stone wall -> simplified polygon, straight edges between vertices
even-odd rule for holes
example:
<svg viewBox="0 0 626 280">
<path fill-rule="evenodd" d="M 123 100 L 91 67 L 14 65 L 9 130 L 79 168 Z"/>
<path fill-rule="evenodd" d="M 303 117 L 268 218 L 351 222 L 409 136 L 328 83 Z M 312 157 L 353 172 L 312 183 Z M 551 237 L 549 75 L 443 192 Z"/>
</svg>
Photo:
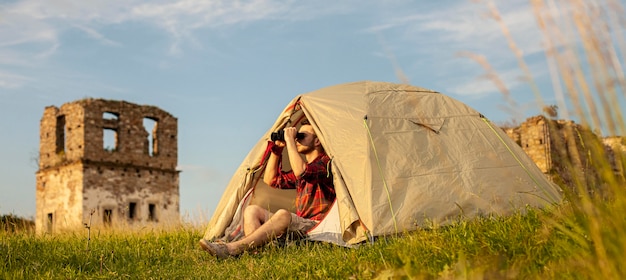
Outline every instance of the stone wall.
<svg viewBox="0 0 626 280">
<path fill-rule="evenodd" d="M 36 228 L 38 232 L 53 232 L 60 229 L 81 227 L 82 223 L 82 186 L 83 188 L 82 166 L 79 162 L 74 164 L 67 164 L 60 168 L 50 169 L 39 171 L 37 175 L 36 198 L 37 203 L 36 220 Z"/>
<path fill-rule="evenodd" d="M 36 226 L 38 232 L 49 231 L 48 220 L 52 217 L 54 230 L 73 227 L 88 221 L 92 213 L 97 216 L 91 222 L 111 224 L 150 222 L 155 223 L 179 219 L 179 180 L 177 167 L 177 119 L 158 107 L 137 105 L 129 102 L 98 99 L 85 99 L 64 104 L 59 108 L 52 106 L 46 107 L 40 125 L 40 146 L 39 169 L 37 173 L 37 203 Z M 132 215 L 124 209 L 133 208 Z"/>
<path fill-rule="evenodd" d="M 550 149 L 550 135 L 548 126 L 546 124 L 546 120 L 542 117 L 534 117 L 529 119 L 520 125 L 520 145 L 523 149 L 533 160 L 544 174 L 552 168 L 551 164 Z"/>
<path fill-rule="evenodd" d="M 92 165 L 84 169 L 85 185 L 83 203 L 85 209 L 95 210 L 93 224 L 96 225 L 104 223 L 105 210 L 111 210 L 113 224 L 144 224 L 148 222 L 156 222 L 169 224 L 176 223 L 179 217 L 179 190 L 170 186 L 179 186 L 178 177 L 166 170 L 146 169 L 112 166 L 105 167 Z M 89 219 L 90 213 L 83 213 L 83 219 Z M 135 203 L 134 210 L 129 204 Z M 107 178 L 103 182 L 102 178 Z"/>
<path fill-rule="evenodd" d="M 623 137 L 610 137 L 602 139 L 586 128 L 571 121 L 549 119 L 543 116 L 530 117 L 518 127 L 505 129 L 506 134 L 515 141 L 545 174 L 558 175 L 558 179 L 571 182 L 577 174 L 584 174 L 587 179 L 599 176 L 592 166 L 592 157 L 606 157 L 616 176 L 623 177 L 623 169 L 622 155 L 626 154 Z M 595 146 L 602 146 L 600 152 Z"/>
<path fill-rule="evenodd" d="M 624 173 L 626 165 L 626 138 L 614 136 L 610 137 L 603 138 L 603 142 L 605 145 L 607 150 L 607 154 L 609 154 L 609 160 L 615 174 L 622 179 L 624 179 Z"/>
</svg>

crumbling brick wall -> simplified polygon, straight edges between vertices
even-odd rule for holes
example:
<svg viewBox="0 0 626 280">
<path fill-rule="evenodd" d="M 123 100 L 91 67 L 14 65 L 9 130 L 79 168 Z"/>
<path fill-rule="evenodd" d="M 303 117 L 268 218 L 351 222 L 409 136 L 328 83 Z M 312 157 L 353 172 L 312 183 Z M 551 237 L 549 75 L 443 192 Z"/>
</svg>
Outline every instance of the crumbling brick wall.
<svg viewBox="0 0 626 280">
<path fill-rule="evenodd" d="M 523 150 L 535 163 L 543 173 L 548 173 L 552 167 L 550 152 L 550 131 L 547 126 L 545 118 L 541 116 L 537 116 L 529 118 L 519 126 L 505 129 L 506 134 L 520 146 Z"/>
<path fill-rule="evenodd" d="M 94 224 L 127 224 L 174 222 L 179 219 L 179 173 L 176 169 L 177 163 L 177 119 L 168 113 L 154 106 L 139 105 L 127 102 L 89 98 L 64 104 L 59 108 L 52 106 L 46 107 L 40 123 L 40 149 L 36 191 L 37 200 L 36 225 L 38 233 L 80 226 L 91 219 Z M 153 127 L 144 127 L 148 123 Z"/>
<path fill-rule="evenodd" d="M 612 140 L 608 142 L 613 143 L 614 148 L 607 148 L 607 141 L 602 139 L 590 130 L 572 121 L 558 120 L 552 120 L 540 115 L 529 118 L 518 127 L 505 129 L 506 134 L 513 139 L 537 165 L 544 173 L 549 175 L 552 179 L 562 184 L 572 186 L 578 181 L 585 185 L 594 186 L 601 185 L 599 175 L 593 164 L 604 161 L 610 164 L 616 176 L 623 178 L 623 168 L 618 167 L 623 164 L 621 159 L 626 149 L 616 152 L 621 149 L 616 147 L 624 144 L 622 140 Z M 620 137 L 613 137 L 617 139 L 623 139 Z M 597 160 L 601 158 L 606 160 Z"/>
</svg>

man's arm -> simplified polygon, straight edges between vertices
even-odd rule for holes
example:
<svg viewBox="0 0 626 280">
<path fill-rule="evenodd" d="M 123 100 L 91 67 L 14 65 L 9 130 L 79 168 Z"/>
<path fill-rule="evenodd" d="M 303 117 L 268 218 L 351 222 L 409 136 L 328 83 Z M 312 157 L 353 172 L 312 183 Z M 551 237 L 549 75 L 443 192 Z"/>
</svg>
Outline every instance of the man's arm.
<svg viewBox="0 0 626 280">
<path fill-rule="evenodd" d="M 299 178 L 305 170 L 307 164 L 299 153 L 296 146 L 295 140 L 297 131 L 295 127 L 289 127 L 285 129 L 285 141 L 289 159 L 292 170 L 294 175 Z"/>
<path fill-rule="evenodd" d="M 265 171 L 263 180 L 266 184 L 271 186 L 271 183 L 277 175 L 278 173 L 278 168 L 280 157 L 273 151 L 272 151 L 269 158 L 268 159 Z M 274 145 L 279 148 L 277 150 L 283 149 L 281 148 L 284 147 L 284 143 L 283 143 L 279 141 L 275 141 Z"/>
</svg>

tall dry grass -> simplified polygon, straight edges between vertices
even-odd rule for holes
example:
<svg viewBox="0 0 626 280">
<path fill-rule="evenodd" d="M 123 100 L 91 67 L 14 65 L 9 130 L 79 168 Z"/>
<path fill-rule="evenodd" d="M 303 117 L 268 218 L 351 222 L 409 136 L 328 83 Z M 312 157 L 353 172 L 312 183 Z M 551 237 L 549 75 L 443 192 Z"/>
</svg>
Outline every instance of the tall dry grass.
<svg viewBox="0 0 626 280">
<path fill-rule="evenodd" d="M 556 153 L 561 165 L 561 171 L 568 174 L 563 186 L 567 200 L 559 218 L 546 221 L 550 225 L 563 232 L 575 241 L 568 250 L 572 252 L 572 257 L 560 260 L 560 266 L 577 270 L 585 277 L 601 279 L 626 279 L 626 268 L 622 265 L 626 255 L 626 185 L 624 181 L 625 158 L 623 149 L 608 149 L 594 132 L 610 136 L 626 136 L 626 128 L 620 103 L 625 98 L 626 82 L 623 68 L 626 45 L 624 35 L 626 24 L 626 13 L 621 1 L 615 0 L 529 0 L 540 32 L 548 64 L 553 94 L 562 117 L 579 121 L 584 129 L 572 127 L 558 128 L 552 126 L 551 130 L 564 129 L 563 136 L 554 139 Z M 519 47 L 501 16 L 496 4 L 489 0 L 486 4 L 494 21 L 498 24 L 523 73 L 525 80 L 529 82 L 538 104 L 546 108 L 543 97 L 551 94 L 541 92 Z M 464 54 L 481 64 L 506 98 L 510 100 L 510 93 L 482 55 Z M 571 143 L 577 143 L 580 147 L 572 150 Z"/>
</svg>

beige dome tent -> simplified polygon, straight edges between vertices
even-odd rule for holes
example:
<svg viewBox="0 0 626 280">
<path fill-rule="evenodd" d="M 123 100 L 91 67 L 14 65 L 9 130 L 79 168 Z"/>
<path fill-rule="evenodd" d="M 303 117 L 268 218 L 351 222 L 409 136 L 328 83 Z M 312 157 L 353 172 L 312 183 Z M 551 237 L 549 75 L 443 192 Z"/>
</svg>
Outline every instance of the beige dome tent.
<svg viewBox="0 0 626 280">
<path fill-rule="evenodd" d="M 562 197 L 559 189 L 548 180 L 516 143 L 477 111 L 454 99 L 437 92 L 409 85 L 364 81 L 333 86 L 297 96 L 287 106 L 273 125 L 251 150 L 230 181 L 209 223 L 204 238 L 210 240 L 220 239 L 230 241 L 241 237 L 242 212 L 246 205 L 253 204 L 267 207 L 271 212 L 283 207 L 293 211 L 295 191 L 270 189 L 262 180 L 265 151 L 271 133 L 287 126 L 298 126 L 303 118 L 308 118 L 331 159 L 337 198 L 331 210 L 323 221 L 309 233 L 309 238 L 344 245 L 352 245 L 373 237 L 413 231 L 426 223 L 446 224 L 460 217 L 468 218 L 491 213 L 505 215 L 526 206 L 540 207 L 560 202 Z M 284 156 L 283 168 L 290 168 Z"/>
</svg>

